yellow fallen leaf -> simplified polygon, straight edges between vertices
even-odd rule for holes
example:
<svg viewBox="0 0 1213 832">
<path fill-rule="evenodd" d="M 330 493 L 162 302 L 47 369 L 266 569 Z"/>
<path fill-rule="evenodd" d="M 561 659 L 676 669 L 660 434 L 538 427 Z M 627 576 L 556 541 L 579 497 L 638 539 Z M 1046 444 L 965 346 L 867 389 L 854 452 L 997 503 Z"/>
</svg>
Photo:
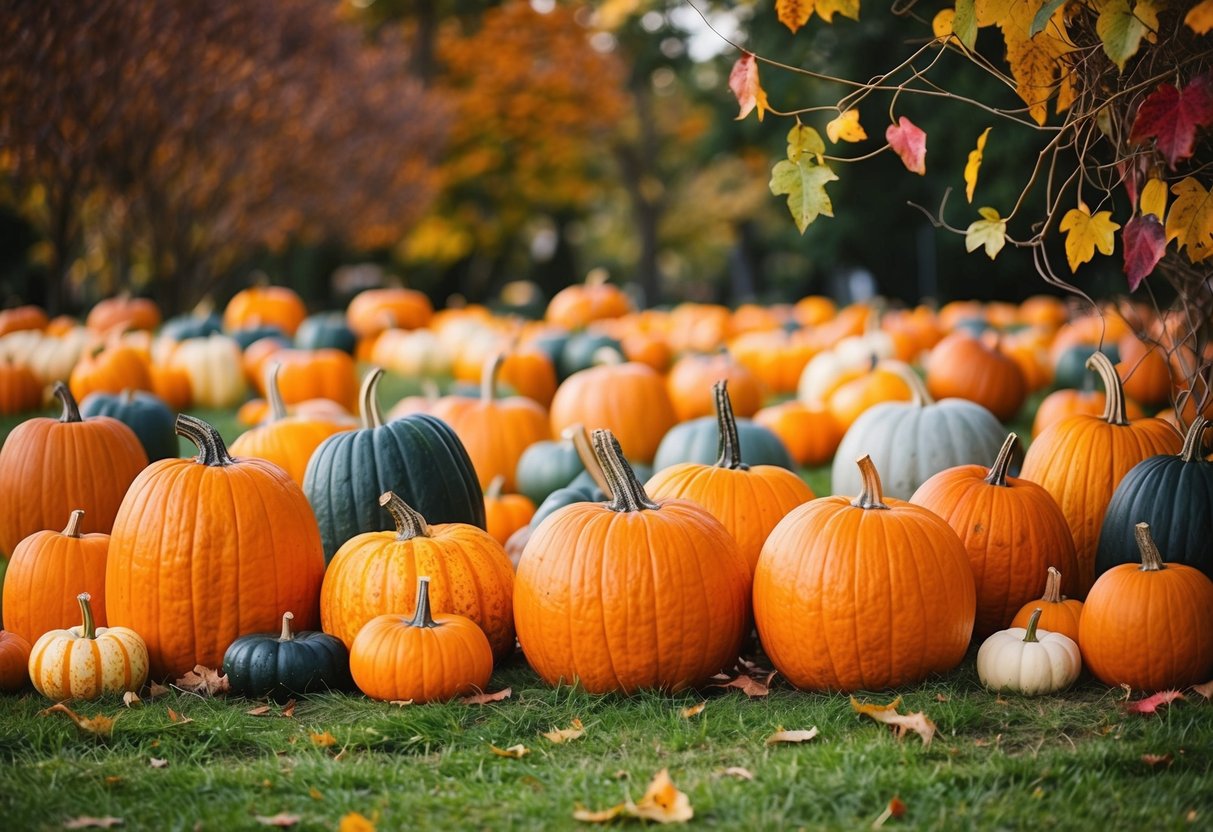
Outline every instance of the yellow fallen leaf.
<svg viewBox="0 0 1213 832">
<path fill-rule="evenodd" d="M 501 701 L 510 698 L 513 689 L 508 687 L 500 691 L 492 693 L 481 693 L 460 698 L 458 701 L 464 704 L 486 704 Z"/>
<path fill-rule="evenodd" d="M 620 816 L 626 808 L 625 804 L 620 804 L 603 810 L 591 810 L 579 805 L 574 809 L 573 816 L 574 820 L 589 823 L 604 823 L 609 822 Z"/>
<path fill-rule="evenodd" d="M 314 787 L 309 788 L 309 797 L 316 801 L 321 801 L 324 799 L 321 791 Z"/>
<path fill-rule="evenodd" d="M 707 702 L 703 701 L 694 705 L 692 705 L 682 709 L 680 713 L 681 717 L 685 719 L 689 719 L 700 714 L 705 710 Z"/>
<path fill-rule="evenodd" d="M 85 717 L 72 710 L 62 703 L 58 703 L 38 713 L 42 716 L 48 716 L 57 713 L 61 713 L 68 717 L 81 730 L 102 737 L 110 736 L 117 718 L 98 715 L 91 717 Z"/>
<path fill-rule="evenodd" d="M 663 823 L 680 823 L 688 821 L 693 818 L 693 811 L 688 796 L 676 788 L 670 778 L 667 769 L 662 769 L 654 777 L 641 800 L 637 804 L 626 803 L 626 811 L 631 816 Z"/>
<path fill-rule="evenodd" d="M 725 769 L 722 774 L 726 776 L 732 777 L 743 780 L 750 781 L 754 780 L 754 775 L 746 768 L 738 766 L 732 766 Z"/>
<path fill-rule="evenodd" d="M 167 708 L 167 713 L 170 721 L 176 724 L 185 724 L 193 722 L 193 719 L 183 715 L 171 708 Z"/>
<path fill-rule="evenodd" d="M 321 747 L 330 747 L 336 744 L 337 739 L 327 730 L 322 733 L 309 732 L 310 741 L 314 746 Z"/>
<path fill-rule="evenodd" d="M 900 740 L 907 732 L 912 731 L 920 736 L 925 747 L 930 745 L 937 727 L 922 711 L 905 715 L 899 714 L 896 709 L 901 704 L 900 696 L 888 705 L 861 704 L 852 696 L 850 700 L 853 709 L 856 713 L 867 716 L 878 722 L 890 725 Z"/>
<path fill-rule="evenodd" d="M 806 730 L 785 730 L 781 728 L 766 739 L 765 744 L 770 745 L 785 743 L 800 743 L 810 741 L 818 736 L 818 728 L 815 726 Z"/>
<path fill-rule="evenodd" d="M 376 832 L 375 822 L 370 818 L 368 818 L 357 812 L 351 812 L 343 815 L 339 822 L 338 832 Z"/>
<path fill-rule="evenodd" d="M 267 705 L 261 705 L 245 711 L 246 715 L 255 716 L 264 716 L 270 714 L 270 707 Z"/>
<path fill-rule="evenodd" d="M 554 729 L 548 732 L 543 732 L 543 736 L 550 741 L 554 743 L 561 743 L 579 738 L 584 735 L 585 731 L 583 724 L 580 719 L 573 719 L 569 728 L 563 729 Z"/>
<path fill-rule="evenodd" d="M 521 744 L 517 744 L 504 749 L 491 745 L 490 746 L 492 753 L 498 756 L 515 759 L 519 759 L 529 753 L 529 749 Z"/>
</svg>

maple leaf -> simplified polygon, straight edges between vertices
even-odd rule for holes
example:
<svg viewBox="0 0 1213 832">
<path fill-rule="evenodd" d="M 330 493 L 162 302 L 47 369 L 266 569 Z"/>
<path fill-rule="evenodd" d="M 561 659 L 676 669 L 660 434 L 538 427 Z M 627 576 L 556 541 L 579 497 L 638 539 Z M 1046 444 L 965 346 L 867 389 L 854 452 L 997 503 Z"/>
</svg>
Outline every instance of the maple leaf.
<svg viewBox="0 0 1213 832">
<path fill-rule="evenodd" d="M 859 113 L 857 109 L 852 108 L 846 110 L 828 123 L 826 127 L 827 135 L 832 143 L 843 141 L 852 143 L 862 141 L 868 137 L 859 120 Z"/>
<path fill-rule="evenodd" d="M 1150 275 L 1165 253 L 1166 239 L 1163 226 L 1153 214 L 1132 217 L 1126 224 L 1122 233 L 1122 241 L 1124 252 L 1124 268 L 1130 292 L 1135 291 L 1144 279 Z"/>
<path fill-rule="evenodd" d="M 112 733 L 113 727 L 117 719 L 101 715 L 86 717 L 75 712 L 62 703 L 58 703 L 40 712 L 38 716 L 48 716 L 55 713 L 62 713 L 74 723 L 81 730 L 102 737 L 109 737 Z"/>
<path fill-rule="evenodd" d="M 1213 123 L 1213 86 L 1207 73 L 1194 78 L 1181 90 L 1170 84 L 1161 84 L 1140 104 L 1130 132 L 1129 141 L 1135 145 L 1153 137 L 1157 149 L 1166 158 L 1171 169 L 1175 170 L 1177 162 L 1192 156 L 1196 130 Z"/>
<path fill-rule="evenodd" d="M 978 212 L 984 219 L 972 222 L 966 230 L 965 240 L 966 250 L 970 253 L 983 246 L 987 255 L 991 260 L 995 259 L 1004 246 L 1006 238 L 1006 222 L 999 215 L 995 209 L 988 207 L 981 207 Z"/>
<path fill-rule="evenodd" d="M 1141 215 L 1152 215 L 1161 223 L 1165 216 L 1168 198 L 1167 186 L 1163 180 L 1158 178 L 1150 178 L 1141 191 L 1139 207 Z"/>
<path fill-rule="evenodd" d="M 777 671 L 769 671 L 763 679 L 755 678 L 747 673 L 743 673 L 733 678 L 724 677 L 727 681 L 711 685 L 712 687 L 729 688 L 736 688 L 740 690 L 749 698 L 757 698 L 769 696 L 769 684 Z"/>
<path fill-rule="evenodd" d="M 807 22 L 813 11 L 814 0 L 776 0 L 775 6 L 778 19 L 793 33 L 797 32 Z"/>
<path fill-rule="evenodd" d="M 167 714 L 171 722 L 178 724 L 185 724 L 193 722 L 194 720 L 179 713 L 171 708 L 167 708 Z"/>
<path fill-rule="evenodd" d="M 803 154 L 798 161 L 782 160 L 773 167 L 769 186 L 773 195 L 787 195 L 787 203 L 795 223 L 801 233 L 819 216 L 833 217 L 832 204 L 825 189 L 826 183 L 839 179 L 827 165 L 815 163 Z"/>
<path fill-rule="evenodd" d="M 375 824 L 372 819 L 368 818 L 357 812 L 351 812 L 342 816 L 339 822 L 338 832 L 376 832 Z"/>
<path fill-rule="evenodd" d="M 822 164 L 825 151 L 825 145 L 818 131 L 811 127 L 798 122 L 790 130 L 787 137 L 787 157 L 790 162 L 798 162 L 802 156 L 811 156 L 815 163 Z"/>
<path fill-rule="evenodd" d="M 684 708 L 680 712 L 680 716 L 684 719 L 689 719 L 703 712 L 708 702 L 704 701 Z"/>
<path fill-rule="evenodd" d="M 963 175 L 966 186 L 966 193 L 967 201 L 971 204 L 978 177 L 978 173 L 982 163 L 988 135 L 992 128 L 988 127 L 978 137 L 975 149 L 969 152 Z"/>
<path fill-rule="evenodd" d="M 272 816 L 255 815 L 255 818 L 258 823 L 265 826 L 287 828 L 294 826 L 300 822 L 301 816 L 283 812 Z"/>
<path fill-rule="evenodd" d="M 1057 94 L 1057 112 L 1065 111 L 1073 101 L 1075 93 L 1074 74 L 1065 56 L 1075 48 L 1066 31 L 1065 10 L 1062 3 L 1051 3 L 1043 7 L 1039 3 L 1021 0 L 978 0 L 975 10 L 979 26 L 997 24 L 1003 33 L 1011 74 L 1016 83 L 1016 92 L 1027 105 L 1031 116 L 1041 126 L 1048 118 L 1048 100 Z M 1052 8 L 1051 12 L 1040 20 L 1046 8 Z"/>
<path fill-rule="evenodd" d="M 330 747 L 336 744 L 337 739 L 327 730 L 321 733 L 309 732 L 309 737 L 312 744 L 318 747 Z"/>
<path fill-rule="evenodd" d="M 519 759 L 529 753 L 529 749 L 520 743 L 506 748 L 500 748 L 494 745 L 489 745 L 493 754 L 506 758 Z"/>
<path fill-rule="evenodd" d="M 1170 191 L 1177 197 L 1168 214 L 1165 226 L 1167 242 L 1176 239 L 1180 248 L 1186 248 L 1191 262 L 1200 262 L 1213 254 L 1213 193 L 1207 190 L 1193 177 L 1188 177 L 1174 184 Z"/>
<path fill-rule="evenodd" d="M 1198 35 L 1207 34 L 1213 27 L 1213 0 L 1204 0 L 1188 11 L 1183 22 Z"/>
<path fill-rule="evenodd" d="M 1192 690 L 1207 700 L 1213 699 L 1213 680 L 1205 683 L 1192 686 Z"/>
<path fill-rule="evenodd" d="M 679 823 L 689 821 L 694 815 L 688 796 L 677 789 L 670 779 L 667 769 L 663 769 L 654 776 L 641 800 L 633 805 L 629 800 L 626 810 L 630 816 L 662 823 Z"/>
<path fill-rule="evenodd" d="M 833 14 L 837 13 L 854 20 L 859 20 L 860 0 L 815 0 L 815 12 L 828 23 L 832 23 Z"/>
<path fill-rule="evenodd" d="M 214 696 L 225 693 L 229 690 L 228 679 L 222 672 L 199 664 L 186 674 L 175 681 L 174 686 L 184 691 L 196 693 L 206 696 Z"/>
<path fill-rule="evenodd" d="M 458 701 L 464 704 L 486 704 L 494 702 L 502 701 L 511 697 L 513 689 L 508 687 L 500 691 L 492 693 L 481 693 L 460 698 Z"/>
<path fill-rule="evenodd" d="M 1159 707 L 1170 704 L 1177 700 L 1185 700 L 1183 693 L 1177 690 L 1169 690 L 1156 693 L 1149 697 L 1133 702 L 1127 702 L 1122 705 L 1126 713 L 1132 714 L 1147 715 L 1157 713 Z"/>
<path fill-rule="evenodd" d="M 124 825 L 124 818 L 109 816 L 102 817 L 80 816 L 63 822 L 63 829 L 107 828 Z"/>
<path fill-rule="evenodd" d="M 752 53 L 743 51 L 742 56 L 735 63 L 730 73 L 728 84 L 738 100 L 740 110 L 737 120 L 742 120 L 752 111 L 757 109 L 759 122 L 763 121 L 764 113 L 769 107 L 766 94 L 760 84 L 757 60 Z"/>
<path fill-rule="evenodd" d="M 1119 224 L 1111 221 L 1111 211 L 1100 211 L 1092 216 L 1084 204 L 1079 207 L 1069 210 L 1063 218 L 1059 227 L 1061 231 L 1066 233 L 1065 249 L 1071 270 L 1075 272 L 1078 266 L 1091 260 L 1097 248 L 1103 255 L 1112 255 L 1114 248 L 1114 232 L 1120 228 Z"/>
<path fill-rule="evenodd" d="M 819 732 L 816 726 L 806 730 L 786 730 L 780 728 L 765 740 L 766 746 L 785 743 L 801 743 L 810 741 L 817 737 Z"/>
<path fill-rule="evenodd" d="M 1141 0 L 1131 7 L 1129 0 L 1107 0 L 1101 9 L 1097 22 L 1097 32 L 1106 53 L 1122 73 L 1127 61 L 1137 53 L 1142 39 L 1153 35 L 1159 28 L 1158 13 L 1151 0 Z"/>
<path fill-rule="evenodd" d="M 548 732 L 543 732 L 542 735 L 550 741 L 557 744 L 572 740 L 577 739 L 584 735 L 585 731 L 582 721 L 577 718 L 573 719 L 569 728 L 563 729 L 554 729 Z"/>
<path fill-rule="evenodd" d="M 900 116 L 897 124 L 890 125 L 886 130 L 886 140 L 901 159 L 906 168 L 910 171 L 921 175 L 925 175 L 926 134 L 906 117 Z"/>
<path fill-rule="evenodd" d="M 853 696 L 849 698 L 854 712 L 870 717 L 876 721 L 892 726 L 899 740 L 908 731 L 912 731 L 920 736 L 924 746 L 929 746 L 936 730 L 936 725 L 922 711 L 904 715 L 898 713 L 897 709 L 901 702 L 900 696 L 888 705 L 881 705 L 860 703 Z"/>
</svg>

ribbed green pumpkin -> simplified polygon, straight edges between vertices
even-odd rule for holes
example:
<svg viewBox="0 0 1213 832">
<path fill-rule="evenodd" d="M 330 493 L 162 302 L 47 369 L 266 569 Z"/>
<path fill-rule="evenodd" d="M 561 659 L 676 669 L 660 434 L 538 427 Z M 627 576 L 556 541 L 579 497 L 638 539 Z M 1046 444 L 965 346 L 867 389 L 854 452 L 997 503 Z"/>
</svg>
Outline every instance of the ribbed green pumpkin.
<svg viewBox="0 0 1213 832">
<path fill-rule="evenodd" d="M 224 653 L 223 666 L 232 693 L 250 698 L 271 697 L 278 700 L 314 692 L 349 689 L 351 685 L 348 651 L 341 640 L 324 632 L 314 631 L 291 632 L 293 614 L 289 611 L 283 614 L 281 633 L 256 633 L 237 638 Z"/>
<path fill-rule="evenodd" d="M 529 498 L 537 505 L 541 503 L 554 491 L 568 486 L 584 469 L 575 447 L 570 439 L 562 439 L 558 441 L 543 441 L 532 444 L 523 453 L 516 468 L 515 482 L 518 492 Z"/>
<path fill-rule="evenodd" d="M 655 456 L 652 468 L 655 473 L 676 464 L 691 463 L 710 465 L 716 463 L 719 453 L 719 430 L 716 416 L 706 416 L 687 421 L 672 428 L 661 441 Z M 748 466 L 773 465 L 796 471 L 796 466 L 785 446 L 773 431 L 748 419 L 736 419 L 737 432 L 742 450 L 741 461 Z"/>
<path fill-rule="evenodd" d="M 344 313 L 336 312 L 328 312 L 310 316 L 301 323 L 295 335 L 295 347 L 299 349 L 312 350 L 326 348 L 337 349 L 352 354 L 356 345 L 356 336 L 347 323 Z"/>
<path fill-rule="evenodd" d="M 1059 356 L 1054 369 L 1054 386 L 1058 388 L 1086 389 L 1091 376 L 1085 362 L 1098 350 L 1095 346 L 1079 344 L 1065 349 Z M 1120 361 L 1119 348 L 1114 344 L 1109 344 L 1102 350 L 1114 365 Z"/>
<path fill-rule="evenodd" d="M 600 349 L 609 348 L 622 355 L 622 348 L 618 340 L 605 334 L 584 332 L 572 335 L 563 345 L 557 365 L 561 380 L 579 371 L 595 366 L 596 362 L 596 355 Z"/>
<path fill-rule="evenodd" d="M 175 431 L 175 414 L 161 399 L 147 392 L 128 389 L 119 394 L 96 392 L 89 395 L 79 404 L 82 417 L 108 416 L 119 420 L 132 429 L 147 454 L 149 463 L 168 458 L 176 458 L 180 456 L 179 442 Z"/>
<path fill-rule="evenodd" d="M 415 414 L 384 424 L 376 396 L 377 385 L 383 371 L 377 367 L 365 377 L 360 394 L 363 428 L 332 435 L 317 448 L 307 465 L 303 488 L 318 520 L 327 564 L 343 543 L 360 533 L 393 529 L 391 517 L 378 509 L 378 496 L 387 491 L 393 491 L 434 524 L 458 522 L 485 528 L 484 497 L 468 454 L 455 433 L 443 421 L 426 414 Z"/>
</svg>

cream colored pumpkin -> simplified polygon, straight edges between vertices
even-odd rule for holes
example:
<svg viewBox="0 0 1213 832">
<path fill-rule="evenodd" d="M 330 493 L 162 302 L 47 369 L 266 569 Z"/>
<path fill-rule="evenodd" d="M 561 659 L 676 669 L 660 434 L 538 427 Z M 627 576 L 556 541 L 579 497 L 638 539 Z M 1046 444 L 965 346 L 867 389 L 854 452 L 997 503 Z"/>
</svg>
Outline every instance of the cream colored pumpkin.
<svg viewBox="0 0 1213 832">
<path fill-rule="evenodd" d="M 992 690 L 1017 692 L 1028 696 L 1058 692 L 1070 686 L 1077 678 L 1081 670 L 1081 655 L 1077 643 L 1066 635 L 1036 629 L 1042 610 L 1037 607 L 1029 620 L 1027 628 L 1014 627 L 994 633 L 981 645 L 977 658 L 977 671 L 982 683 Z"/>
<path fill-rule="evenodd" d="M 172 364 L 184 369 L 189 377 L 195 406 L 211 408 L 225 408 L 234 407 L 242 401 L 246 393 L 245 378 L 241 362 L 242 354 L 237 341 L 223 335 L 214 334 L 204 338 L 192 338 L 180 343 L 173 355 Z"/>
<path fill-rule="evenodd" d="M 33 646 L 30 656 L 29 670 L 32 683 L 39 693 L 53 700 L 78 699 L 94 699 L 107 694 L 120 694 L 130 690 L 138 690 L 146 680 L 148 672 L 148 654 L 143 639 L 134 631 L 124 627 L 95 628 L 89 593 L 82 593 L 76 597 L 80 604 L 83 621 L 82 626 L 64 630 L 52 630 L 42 635 Z"/>
</svg>

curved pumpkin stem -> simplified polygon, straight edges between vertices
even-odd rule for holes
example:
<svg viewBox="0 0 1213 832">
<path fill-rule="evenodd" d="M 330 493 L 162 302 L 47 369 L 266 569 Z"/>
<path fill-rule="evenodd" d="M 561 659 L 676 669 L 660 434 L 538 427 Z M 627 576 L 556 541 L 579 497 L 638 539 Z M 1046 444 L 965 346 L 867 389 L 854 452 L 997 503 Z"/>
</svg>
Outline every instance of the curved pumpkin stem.
<svg viewBox="0 0 1213 832">
<path fill-rule="evenodd" d="M 291 627 L 291 623 L 294 617 L 292 611 L 285 611 L 282 617 L 282 626 L 279 641 L 291 641 L 294 637 Z"/>
<path fill-rule="evenodd" d="M 1114 366 L 1106 354 L 1097 351 L 1090 356 L 1085 363 L 1086 368 L 1097 373 L 1102 381 L 1106 396 L 1105 407 L 1102 418 L 1111 425 L 1126 426 L 1130 423 L 1127 417 L 1125 397 L 1122 384 Z"/>
<path fill-rule="evenodd" d="M 630 512 L 646 510 L 657 510 L 661 507 L 650 499 L 627 461 L 617 440 L 608 429 L 596 429 L 592 436 L 592 443 L 595 455 L 603 470 L 610 487 L 611 498 L 606 508 L 619 512 Z"/>
<path fill-rule="evenodd" d="M 91 595 L 86 592 L 77 595 L 77 599 L 82 615 L 82 637 L 92 640 L 96 638 L 95 620 L 91 608 Z"/>
<path fill-rule="evenodd" d="M 201 464 L 209 466 L 221 466 L 233 464 L 236 460 L 231 457 L 221 436 L 215 428 L 203 420 L 184 414 L 178 414 L 175 423 L 175 432 L 197 446 L 199 451 L 196 461 Z"/>
<path fill-rule="evenodd" d="M 380 506 L 386 508 L 392 516 L 396 526 L 397 536 L 396 541 L 405 541 L 418 537 L 431 537 L 431 530 L 429 525 L 422 515 L 406 503 L 391 490 L 382 494 L 379 499 Z"/>
<path fill-rule="evenodd" d="M 861 478 L 861 491 L 852 501 L 850 505 L 866 510 L 887 510 L 891 508 L 883 502 L 883 493 L 879 473 L 868 454 L 857 460 Z"/>
<path fill-rule="evenodd" d="M 1160 571 L 1166 568 L 1161 555 L 1153 538 L 1148 523 L 1142 522 L 1135 525 L 1135 536 L 1142 563 L 1139 571 Z"/>
<path fill-rule="evenodd" d="M 922 407 L 935 404 L 935 400 L 928 391 L 922 378 L 908 365 L 901 361 L 885 360 L 879 363 L 882 368 L 899 376 L 910 390 L 912 404 L 918 407 Z"/>
<path fill-rule="evenodd" d="M 81 509 L 76 509 L 71 512 L 67 525 L 61 533 L 65 537 L 78 538 L 81 536 L 80 529 L 82 518 L 85 512 Z"/>
<path fill-rule="evenodd" d="M 1035 643 L 1039 641 L 1037 637 L 1037 626 L 1043 610 L 1038 606 L 1030 616 L 1023 641 L 1025 643 Z"/>
<path fill-rule="evenodd" d="M 727 379 L 720 379 L 713 386 L 715 408 L 719 433 L 718 458 L 714 466 L 731 470 L 748 470 L 749 466 L 742 462 L 738 431 L 735 417 L 727 390 Z"/>
<path fill-rule="evenodd" d="M 125 405 L 129 405 L 133 403 L 135 399 L 135 390 L 131 388 L 124 388 L 120 395 L 120 401 Z"/>
<path fill-rule="evenodd" d="M 56 381 L 52 389 L 53 395 L 61 401 L 62 411 L 58 421 L 62 423 L 71 423 L 83 421 L 78 405 L 67 384 L 61 381 Z"/>
<path fill-rule="evenodd" d="M 363 429 L 371 429 L 380 427 L 384 424 L 381 410 L 378 403 L 377 390 L 379 382 L 384 373 L 383 368 L 373 367 L 364 378 L 359 393 Z"/>
<path fill-rule="evenodd" d="M 1203 433 L 1209 426 L 1208 420 L 1201 416 L 1196 416 L 1186 435 L 1180 456 L 1184 462 L 1196 462 L 1203 459 L 1202 448 Z"/>
<path fill-rule="evenodd" d="M 583 466 L 599 489 L 604 493 L 609 501 L 613 496 L 611 486 L 607 479 L 591 445 L 590 439 L 583 424 L 577 423 L 565 429 L 562 433 L 562 438 L 571 440 Z"/>
<path fill-rule="evenodd" d="M 414 616 L 407 626 L 411 627 L 434 628 L 440 626 L 433 619 L 431 615 L 429 591 L 430 577 L 421 575 L 418 580 L 416 607 Z"/>
<path fill-rule="evenodd" d="M 1018 443 L 1018 435 L 1011 431 L 1004 442 L 993 464 L 984 480 L 988 484 L 994 486 L 1009 487 L 1007 481 L 1008 470 Z"/>
<path fill-rule="evenodd" d="M 480 395 L 482 402 L 491 402 L 497 398 L 497 381 L 506 356 L 505 350 L 496 353 L 486 360 L 482 370 Z"/>
<path fill-rule="evenodd" d="M 495 500 L 501 498 L 504 487 L 505 479 L 504 475 L 499 474 L 494 476 L 484 494 L 485 500 Z"/>
<path fill-rule="evenodd" d="M 1061 572 L 1051 565 L 1048 570 L 1045 590 L 1041 600 L 1046 603 L 1054 604 L 1061 603 L 1064 599 L 1061 593 Z"/>
<path fill-rule="evenodd" d="M 271 423 L 279 421 L 288 416 L 287 408 L 281 394 L 279 379 L 281 368 L 280 362 L 270 362 L 266 370 L 266 396 L 268 401 Z"/>
</svg>

